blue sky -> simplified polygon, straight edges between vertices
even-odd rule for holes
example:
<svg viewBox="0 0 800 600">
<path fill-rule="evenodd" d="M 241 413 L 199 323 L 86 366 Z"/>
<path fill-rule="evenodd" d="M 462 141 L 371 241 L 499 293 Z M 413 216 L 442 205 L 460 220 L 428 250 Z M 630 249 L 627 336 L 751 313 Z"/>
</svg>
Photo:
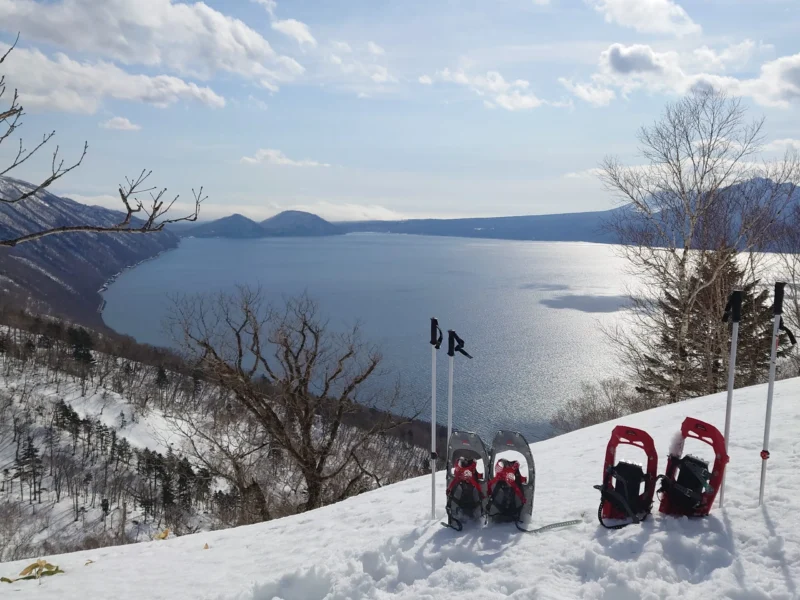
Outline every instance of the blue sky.
<svg viewBox="0 0 800 600">
<path fill-rule="evenodd" d="M 287 208 L 308 209 L 331 219 L 510 215 L 606 209 L 615 202 L 591 172 L 607 153 L 637 163 L 636 129 L 656 119 L 664 106 L 700 83 L 710 83 L 742 97 L 754 117 L 766 116 L 767 154 L 800 145 L 800 3 L 795 0 L 255 0 L 210 1 L 206 4 L 151 0 L 0 0 L 0 50 L 21 34 L 19 45 L 1 68 L 11 86 L 18 87 L 28 116 L 21 131 L 28 145 L 52 129 L 66 160 L 77 155 L 86 139 L 90 149 L 83 165 L 55 184 L 53 190 L 87 202 L 117 207 L 116 185 L 145 168 L 154 170 L 150 182 L 188 199 L 201 184 L 208 195 L 202 216 L 209 219 L 236 212 L 260 219 Z M 49 155 L 43 154 L 13 174 L 32 181 L 47 174 Z M 0 145 L 0 159 L 8 160 L 14 142 Z"/>
</svg>

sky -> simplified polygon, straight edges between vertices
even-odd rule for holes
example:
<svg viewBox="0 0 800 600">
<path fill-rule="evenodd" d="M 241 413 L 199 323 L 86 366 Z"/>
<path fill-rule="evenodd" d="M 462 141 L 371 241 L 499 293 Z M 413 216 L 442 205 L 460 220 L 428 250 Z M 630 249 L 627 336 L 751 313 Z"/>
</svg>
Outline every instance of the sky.
<svg viewBox="0 0 800 600">
<path fill-rule="evenodd" d="M 87 203 L 119 208 L 118 185 L 144 169 L 153 170 L 148 182 L 179 198 L 174 210 L 186 210 L 193 191 L 203 187 L 202 220 L 238 213 L 260 220 L 286 209 L 308 210 L 332 220 L 519 215 L 604 210 L 617 202 L 592 171 L 609 154 L 633 165 L 639 160 L 637 131 L 659 118 L 665 106 L 699 85 L 713 85 L 741 98 L 753 118 L 765 117 L 766 157 L 800 143 L 800 0 L 323 0 L 215 0 L 193 3 L 157 0 L 0 0 L 0 52 L 20 40 L 0 69 L 10 87 L 0 105 L 6 109 L 12 88 L 17 88 L 26 113 L 20 133 L 28 148 L 51 130 L 57 134 L 43 151 L 9 175 L 32 181 L 47 177 L 56 143 L 65 161 L 77 159 L 86 140 L 90 148 L 81 166 L 54 184 L 50 190 Z M 0 146 L 0 166 L 7 164 L 19 145 L 11 138 Z"/>
</svg>

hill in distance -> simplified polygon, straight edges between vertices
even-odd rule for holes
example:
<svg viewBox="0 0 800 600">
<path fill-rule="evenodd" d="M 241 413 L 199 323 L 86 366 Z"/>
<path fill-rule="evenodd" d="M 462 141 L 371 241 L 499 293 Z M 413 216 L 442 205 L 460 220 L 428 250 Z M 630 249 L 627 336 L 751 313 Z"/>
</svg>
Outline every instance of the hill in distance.
<svg viewBox="0 0 800 600">
<path fill-rule="evenodd" d="M 413 219 L 397 221 L 369 221 L 340 223 L 339 226 L 347 232 L 372 232 L 496 239 L 607 243 L 614 243 L 613 234 L 603 226 L 613 217 L 615 211 L 624 210 L 624 208 L 605 211 L 569 213 L 560 214 L 446 219 Z"/>
<path fill-rule="evenodd" d="M 233 215 L 185 229 L 182 234 L 197 237 L 217 237 L 240 238 L 254 238 L 263 237 L 264 231 L 262 227 L 256 222 L 240 214 L 233 214 Z"/>
<path fill-rule="evenodd" d="M 259 223 L 239 214 L 233 215 L 191 227 L 172 230 L 178 235 L 185 237 L 219 237 L 237 239 L 248 239 L 266 237 L 315 237 L 337 235 L 345 233 L 341 228 L 311 213 L 300 211 L 289 210 L 280 213 Z"/>
<path fill-rule="evenodd" d="M 343 232 L 339 227 L 314 214 L 301 211 L 287 210 L 259 223 L 269 236 L 325 236 L 342 234 Z"/>
</svg>

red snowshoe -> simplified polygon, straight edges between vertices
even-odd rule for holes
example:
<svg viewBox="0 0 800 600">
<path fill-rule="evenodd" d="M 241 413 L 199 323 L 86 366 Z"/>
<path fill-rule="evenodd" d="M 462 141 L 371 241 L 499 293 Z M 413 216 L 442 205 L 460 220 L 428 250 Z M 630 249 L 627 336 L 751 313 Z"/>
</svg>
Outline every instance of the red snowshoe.
<svg viewBox="0 0 800 600">
<path fill-rule="evenodd" d="M 658 458 L 652 438 L 645 431 L 620 425 L 614 428 L 606 452 L 602 484 L 593 487 L 601 492 L 601 501 L 598 511 L 598 520 L 602 526 L 611 529 L 618 529 L 630 524 L 640 523 L 651 513 L 657 475 Z M 629 444 L 642 449 L 647 457 L 647 472 L 640 465 L 624 461 L 615 462 L 617 447 L 621 444 Z M 609 524 L 605 520 L 623 520 L 623 523 Z"/>
<path fill-rule="evenodd" d="M 729 460 L 723 435 L 713 426 L 688 416 L 682 424 L 680 442 L 670 451 L 665 474 L 659 477 L 663 482 L 659 490 L 660 505 L 659 509 L 661 513 L 678 516 L 704 516 L 708 515 L 721 484 L 726 466 Z M 690 455 L 682 456 L 684 443 L 687 438 L 698 439 L 712 446 L 715 454 L 715 460 L 713 468 L 709 473 L 708 462 Z"/>
<path fill-rule="evenodd" d="M 532 515 L 535 486 L 535 465 L 528 443 L 521 433 L 501 430 L 496 434 L 493 442 L 491 458 L 492 472 L 487 491 L 488 497 L 486 512 L 486 521 L 504 522 L 513 521 L 518 529 L 525 531 L 520 525 L 524 518 Z M 511 452 L 520 454 L 527 464 L 527 475 L 522 475 L 520 461 L 504 457 L 497 459 L 498 453 Z"/>
<path fill-rule="evenodd" d="M 446 510 L 448 517 L 448 521 L 446 525 L 459 531 L 463 528 L 462 521 L 466 519 L 476 519 L 484 515 L 484 505 L 486 497 L 486 479 L 479 469 L 478 460 L 482 461 L 484 471 L 488 462 L 486 448 L 479 436 L 471 432 L 456 431 L 452 432 L 451 436 L 448 442 L 447 459 L 447 472 L 446 476 L 447 486 L 446 495 L 447 499 Z"/>
</svg>

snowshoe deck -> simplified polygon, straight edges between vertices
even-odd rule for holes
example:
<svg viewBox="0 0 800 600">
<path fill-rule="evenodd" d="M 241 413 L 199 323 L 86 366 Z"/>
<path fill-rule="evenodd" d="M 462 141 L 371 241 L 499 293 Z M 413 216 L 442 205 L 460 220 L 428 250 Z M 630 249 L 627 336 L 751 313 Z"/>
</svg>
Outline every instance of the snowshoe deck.
<svg viewBox="0 0 800 600">
<path fill-rule="evenodd" d="M 662 481 L 659 511 L 665 514 L 680 516 L 704 516 L 708 515 L 721 485 L 725 468 L 729 460 L 726 450 L 724 437 L 714 426 L 687 416 L 681 427 L 681 439 L 679 445 L 670 452 L 665 474 L 660 477 Z M 715 456 L 713 468 L 709 471 L 707 462 L 691 455 L 683 456 L 683 449 L 686 438 L 698 439 L 712 446 Z"/>
<path fill-rule="evenodd" d="M 617 529 L 643 521 L 651 512 L 657 476 L 658 457 L 651 436 L 642 430 L 620 425 L 614 428 L 606 450 L 602 484 L 594 486 L 601 494 L 601 500 L 598 510 L 598 520 L 603 527 L 610 529 Z M 615 465 L 617 447 L 625 444 L 632 445 L 643 450 L 647 457 L 647 468 L 645 472 L 640 465 L 619 460 Z"/>
<path fill-rule="evenodd" d="M 488 467 L 488 457 L 485 445 L 479 436 L 473 432 L 454 430 L 448 440 L 446 470 L 446 479 L 447 499 L 446 510 L 449 522 L 444 525 L 460 531 L 462 527 L 462 521 L 476 519 L 484 515 L 486 495 L 486 487 Z M 476 483 L 456 482 L 455 466 L 460 458 L 470 459 L 476 462 L 481 461 L 483 466 L 483 473 L 480 473 Z"/>
<path fill-rule="evenodd" d="M 507 430 L 501 430 L 496 433 L 491 448 L 489 481 L 494 480 L 497 474 L 496 469 L 500 453 L 511 451 L 518 453 L 524 458 L 527 468 L 524 482 L 518 482 L 514 484 L 521 490 L 524 500 L 521 504 L 517 502 L 513 509 L 500 507 L 497 496 L 500 492 L 492 489 L 493 495 L 488 500 L 486 513 L 487 521 L 514 521 L 519 529 L 519 523 L 530 519 L 532 515 L 535 489 L 535 463 L 528 443 L 521 433 Z M 509 494 L 508 490 L 502 491 Z"/>
</svg>

